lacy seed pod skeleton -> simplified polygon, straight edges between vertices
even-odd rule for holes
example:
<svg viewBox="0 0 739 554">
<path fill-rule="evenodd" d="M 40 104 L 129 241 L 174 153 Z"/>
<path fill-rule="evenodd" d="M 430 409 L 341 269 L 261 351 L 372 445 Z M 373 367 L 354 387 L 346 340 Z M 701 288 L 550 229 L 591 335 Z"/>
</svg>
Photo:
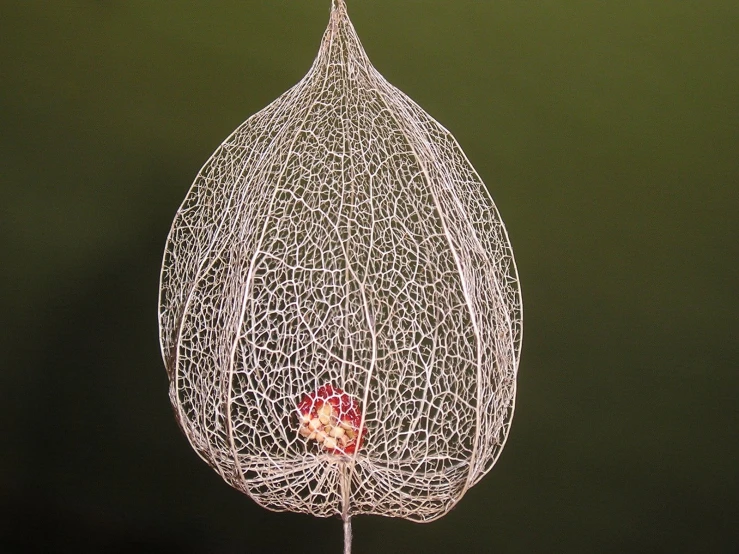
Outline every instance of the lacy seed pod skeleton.
<svg viewBox="0 0 739 554">
<path fill-rule="evenodd" d="M 348 18 L 343 0 L 333 0 L 330 21 L 313 67 L 299 83 L 235 130 L 204 165 L 177 213 L 169 235 L 162 268 L 159 311 L 161 348 L 171 384 L 170 394 L 180 425 L 198 454 L 228 482 L 266 508 L 343 518 L 346 553 L 351 547 L 351 515 L 378 514 L 425 522 L 441 517 L 493 466 L 506 440 L 514 408 L 516 377 L 522 333 L 522 307 L 516 267 L 506 231 L 489 193 L 452 135 L 372 67 Z"/>
</svg>

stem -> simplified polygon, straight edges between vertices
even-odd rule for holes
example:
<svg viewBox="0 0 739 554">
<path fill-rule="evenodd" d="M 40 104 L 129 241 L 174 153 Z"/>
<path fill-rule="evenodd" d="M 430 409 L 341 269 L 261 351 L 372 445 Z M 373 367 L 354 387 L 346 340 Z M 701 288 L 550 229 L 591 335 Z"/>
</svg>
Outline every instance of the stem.
<svg viewBox="0 0 739 554">
<path fill-rule="evenodd" d="M 347 517 L 342 517 L 343 521 L 344 535 L 344 554 L 351 554 L 352 531 L 351 522 L 351 516 L 345 516 Z"/>
<path fill-rule="evenodd" d="M 344 554 L 351 554 L 352 530 L 351 521 L 351 517 L 349 513 L 350 501 L 350 484 L 351 472 L 346 462 L 342 462 L 341 467 L 340 485 L 341 491 L 342 511 L 341 515 L 343 523 L 344 535 Z"/>
</svg>

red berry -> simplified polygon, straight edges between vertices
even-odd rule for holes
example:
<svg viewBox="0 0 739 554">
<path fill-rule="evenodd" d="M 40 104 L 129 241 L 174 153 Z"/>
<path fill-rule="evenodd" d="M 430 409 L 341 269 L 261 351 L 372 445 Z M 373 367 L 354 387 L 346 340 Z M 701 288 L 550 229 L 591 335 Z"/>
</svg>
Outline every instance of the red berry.
<svg viewBox="0 0 739 554">
<path fill-rule="evenodd" d="M 300 413 L 313 419 L 318 417 L 318 412 L 326 402 L 331 406 L 334 418 L 351 426 L 354 436 L 343 447 L 331 448 L 324 447 L 327 452 L 341 454 L 350 454 L 354 453 L 364 437 L 365 429 L 360 433 L 359 429 L 361 422 L 361 412 L 357 400 L 340 389 L 334 387 L 330 384 L 325 384 L 312 393 L 305 394 L 298 407 Z"/>
</svg>

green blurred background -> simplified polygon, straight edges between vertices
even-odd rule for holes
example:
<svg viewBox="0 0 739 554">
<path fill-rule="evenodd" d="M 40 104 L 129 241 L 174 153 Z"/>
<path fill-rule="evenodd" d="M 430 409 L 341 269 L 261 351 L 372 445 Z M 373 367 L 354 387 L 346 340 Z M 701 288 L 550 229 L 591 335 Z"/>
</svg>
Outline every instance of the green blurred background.
<svg viewBox="0 0 739 554">
<path fill-rule="evenodd" d="M 355 518 L 355 553 L 521 552 L 739 552 L 739 406 L 739 302 L 739 4 L 735 1 L 492 1 L 348 0 L 350 15 L 376 68 L 452 131 L 491 190 L 509 230 L 519 264 L 525 303 L 525 327 L 517 409 L 510 439 L 496 467 L 449 515 L 428 526 L 377 517 Z M 284 2 L 248 1 L 0 2 L 0 155 L 2 272 L 0 422 L 0 551 L 233 553 L 254 552 L 340 552 L 341 522 L 268 512 L 229 487 L 196 456 L 177 427 L 167 399 L 167 381 L 159 353 L 156 318 L 158 275 L 165 238 L 175 211 L 203 162 L 235 127 L 299 80 L 310 66 L 328 18 L 329 0 Z"/>
</svg>

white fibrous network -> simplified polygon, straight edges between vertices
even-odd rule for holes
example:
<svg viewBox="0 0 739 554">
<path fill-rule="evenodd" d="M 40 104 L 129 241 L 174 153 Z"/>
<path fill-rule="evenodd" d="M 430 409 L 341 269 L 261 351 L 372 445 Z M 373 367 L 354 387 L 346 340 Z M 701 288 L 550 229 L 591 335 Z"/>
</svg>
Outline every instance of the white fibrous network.
<svg viewBox="0 0 739 554">
<path fill-rule="evenodd" d="M 362 514 L 377 514 L 427 522 L 443 516 L 491 469 L 505 444 L 514 410 L 517 370 L 522 334 L 522 304 L 516 267 L 507 233 L 490 193 L 452 135 L 372 66 L 347 15 L 343 0 L 333 0 L 329 24 L 312 68 L 300 82 L 237 128 L 218 148 L 202 168 L 175 217 L 166 246 L 161 275 L 159 310 L 161 349 L 170 381 L 170 397 L 182 429 L 198 454 L 231 485 L 268 509 L 344 518 Z"/>
</svg>

